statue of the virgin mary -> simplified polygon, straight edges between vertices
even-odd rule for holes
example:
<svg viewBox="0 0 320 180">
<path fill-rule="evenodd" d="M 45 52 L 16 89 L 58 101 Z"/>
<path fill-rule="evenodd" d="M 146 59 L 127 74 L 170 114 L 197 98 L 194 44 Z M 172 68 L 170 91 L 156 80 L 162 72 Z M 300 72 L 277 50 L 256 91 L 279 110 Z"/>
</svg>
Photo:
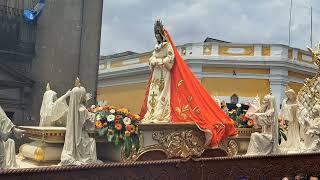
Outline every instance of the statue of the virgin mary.
<svg viewBox="0 0 320 180">
<path fill-rule="evenodd" d="M 157 20 L 154 26 L 154 31 L 157 42 L 151 58 L 149 60 L 149 64 L 151 69 L 151 73 L 146 92 L 145 99 L 140 115 L 142 118 L 142 123 L 174 123 L 193 122 L 198 126 L 200 130 L 204 131 L 206 136 L 206 145 L 211 146 L 218 145 L 221 140 L 229 136 L 236 135 L 237 133 L 234 127 L 234 123 L 215 102 L 189 68 L 177 50 L 168 32 L 163 26 L 161 21 Z"/>
</svg>

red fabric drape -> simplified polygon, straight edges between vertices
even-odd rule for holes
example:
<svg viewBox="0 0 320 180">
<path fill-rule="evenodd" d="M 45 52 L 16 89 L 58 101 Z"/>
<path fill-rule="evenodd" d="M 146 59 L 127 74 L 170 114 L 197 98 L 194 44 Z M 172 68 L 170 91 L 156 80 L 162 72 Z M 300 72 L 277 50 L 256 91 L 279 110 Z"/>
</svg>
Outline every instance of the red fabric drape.
<svg viewBox="0 0 320 180">
<path fill-rule="evenodd" d="M 220 143 L 221 140 L 229 136 L 236 135 L 235 123 L 228 117 L 207 92 L 192 72 L 179 53 L 176 48 L 168 32 L 165 29 L 165 34 L 167 39 L 170 43 L 174 51 L 175 59 L 174 64 L 171 70 L 171 122 L 176 123 L 189 122 L 193 122 L 197 125 L 199 129 L 205 132 L 207 141 L 206 140 L 206 145 L 210 146 L 214 146 Z M 147 89 L 146 98 L 140 114 L 142 118 L 145 116 L 146 110 L 148 94 L 150 84 L 150 80 Z"/>
</svg>

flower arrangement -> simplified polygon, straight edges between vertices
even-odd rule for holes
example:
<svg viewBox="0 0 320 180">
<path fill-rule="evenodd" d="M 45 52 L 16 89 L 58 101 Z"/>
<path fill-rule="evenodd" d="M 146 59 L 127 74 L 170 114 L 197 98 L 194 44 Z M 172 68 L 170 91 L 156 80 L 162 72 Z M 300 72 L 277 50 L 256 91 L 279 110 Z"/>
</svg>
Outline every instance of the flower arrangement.
<svg viewBox="0 0 320 180">
<path fill-rule="evenodd" d="M 245 117 L 246 110 L 241 109 L 242 105 L 238 103 L 239 104 L 236 104 L 237 109 L 233 109 L 229 111 L 228 110 L 228 115 L 236 124 L 236 128 L 252 128 L 254 124 L 254 121 L 246 116 Z"/>
<path fill-rule="evenodd" d="M 140 122 L 140 115 L 130 113 L 128 109 L 124 108 L 116 108 L 115 106 L 111 106 L 107 105 L 108 106 L 94 106 L 89 109 L 96 114 L 96 121 L 95 126 L 98 133 L 98 136 L 106 138 L 108 142 L 114 142 L 115 145 L 117 145 L 122 142 L 124 146 L 124 150 L 126 157 L 129 157 L 133 149 L 138 150 L 139 148 L 139 136 L 138 125 Z"/>
</svg>

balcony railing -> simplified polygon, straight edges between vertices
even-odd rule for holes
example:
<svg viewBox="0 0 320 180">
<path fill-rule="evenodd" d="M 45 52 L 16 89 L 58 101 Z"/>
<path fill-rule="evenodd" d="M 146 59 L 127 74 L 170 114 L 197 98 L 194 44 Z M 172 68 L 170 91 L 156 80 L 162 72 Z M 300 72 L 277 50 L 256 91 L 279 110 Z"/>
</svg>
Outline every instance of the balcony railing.
<svg viewBox="0 0 320 180">
<path fill-rule="evenodd" d="M 24 22 L 22 12 L 24 10 L 9 7 L 5 6 L 0 6 L 0 53 L 20 54 L 30 56 L 34 56 L 35 38 L 36 24 L 28 24 Z"/>
</svg>

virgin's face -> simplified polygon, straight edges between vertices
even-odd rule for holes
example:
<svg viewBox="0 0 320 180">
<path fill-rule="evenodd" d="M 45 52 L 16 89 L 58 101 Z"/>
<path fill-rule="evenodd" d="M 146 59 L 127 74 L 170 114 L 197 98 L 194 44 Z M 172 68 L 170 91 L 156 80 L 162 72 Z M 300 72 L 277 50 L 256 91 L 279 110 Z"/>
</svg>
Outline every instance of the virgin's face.
<svg viewBox="0 0 320 180">
<path fill-rule="evenodd" d="M 155 36 L 158 43 L 161 43 L 162 41 L 162 37 L 159 33 L 155 33 Z"/>
</svg>

